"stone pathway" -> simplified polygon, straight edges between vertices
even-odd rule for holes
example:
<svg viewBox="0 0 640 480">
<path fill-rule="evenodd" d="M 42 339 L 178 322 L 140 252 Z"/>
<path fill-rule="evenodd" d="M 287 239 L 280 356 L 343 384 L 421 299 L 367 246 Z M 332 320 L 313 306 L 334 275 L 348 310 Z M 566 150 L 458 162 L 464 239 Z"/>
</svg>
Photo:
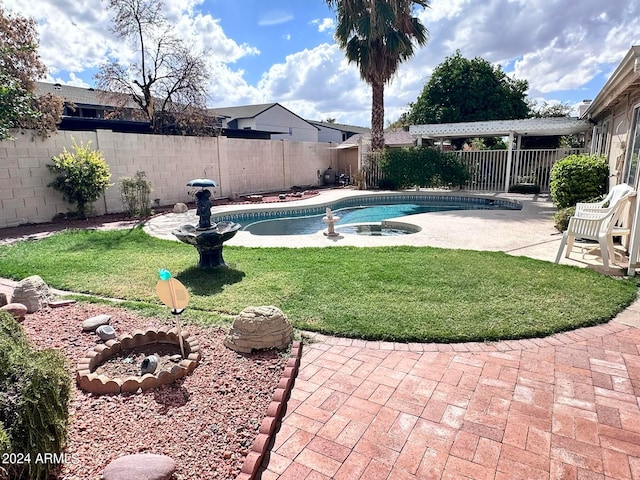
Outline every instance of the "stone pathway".
<svg viewBox="0 0 640 480">
<path fill-rule="evenodd" d="M 265 464 L 262 480 L 341 479 L 640 479 L 640 305 L 638 301 L 609 324 L 580 329 L 546 338 L 492 343 L 436 344 L 401 344 L 323 337 L 304 347 L 300 370 L 287 407 L 287 412 Z"/>
</svg>

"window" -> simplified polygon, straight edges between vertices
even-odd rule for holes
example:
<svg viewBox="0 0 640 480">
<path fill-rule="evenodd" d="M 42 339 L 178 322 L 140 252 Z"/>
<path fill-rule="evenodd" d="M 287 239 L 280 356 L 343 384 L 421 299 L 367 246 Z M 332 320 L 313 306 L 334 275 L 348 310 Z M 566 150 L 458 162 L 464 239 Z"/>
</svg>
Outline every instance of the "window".
<svg viewBox="0 0 640 480">
<path fill-rule="evenodd" d="M 597 155 L 608 155 L 609 147 L 609 128 L 610 122 L 607 118 L 602 124 L 595 127 L 594 132 L 594 137 L 592 142 L 591 153 Z"/>
<path fill-rule="evenodd" d="M 640 153 L 640 104 L 634 108 L 632 119 L 631 128 L 629 132 L 627 155 L 625 163 L 625 181 L 630 185 L 635 187 L 637 175 L 638 160 L 638 156 Z"/>
</svg>

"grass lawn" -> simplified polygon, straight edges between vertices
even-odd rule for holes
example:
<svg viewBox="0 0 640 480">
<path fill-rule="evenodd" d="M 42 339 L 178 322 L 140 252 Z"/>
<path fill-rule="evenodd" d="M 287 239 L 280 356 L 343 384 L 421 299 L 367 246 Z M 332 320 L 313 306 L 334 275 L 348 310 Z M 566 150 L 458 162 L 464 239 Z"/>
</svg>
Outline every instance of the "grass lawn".
<svg viewBox="0 0 640 480">
<path fill-rule="evenodd" d="M 105 232 L 80 230 L 61 233 L 39 241 L 20 242 L 11 246 L 0 246 L 0 275 L 18 280 L 37 273 L 51 287 L 109 297 L 125 299 L 155 315 L 164 311 L 155 292 L 159 269 L 166 268 L 190 291 L 190 304 L 183 318 L 199 323 L 230 322 L 228 317 L 251 305 L 274 305 L 282 309 L 297 328 L 358 338 L 404 341 L 477 341 L 538 336 L 607 321 L 636 298 L 637 281 L 608 278 L 589 270 L 498 253 L 418 247 L 380 247 L 372 248 L 338 247 L 296 249 L 224 247 L 224 257 L 230 268 L 211 271 L 196 269 L 198 253 L 191 245 L 150 237 L 139 229 Z"/>
</svg>

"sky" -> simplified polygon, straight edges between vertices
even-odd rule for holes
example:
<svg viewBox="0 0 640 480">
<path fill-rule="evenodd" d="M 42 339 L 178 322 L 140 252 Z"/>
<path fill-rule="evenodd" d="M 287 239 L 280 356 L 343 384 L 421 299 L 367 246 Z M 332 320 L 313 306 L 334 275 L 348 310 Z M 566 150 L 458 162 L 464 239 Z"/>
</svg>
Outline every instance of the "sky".
<svg viewBox="0 0 640 480">
<path fill-rule="evenodd" d="M 404 63 L 385 90 L 385 123 L 394 122 L 417 99 L 435 67 L 458 50 L 467 58 L 482 57 L 515 78 L 529 82 L 528 98 L 537 102 L 570 104 L 577 116 L 577 106 L 585 99 L 593 99 L 632 45 L 640 44 L 640 0 L 431 0 L 431 7 L 415 12 L 429 32 L 429 42 Z M 164 13 L 193 49 L 207 48 L 210 72 L 209 103 L 210 108 L 277 102 L 305 119 L 314 120 L 334 119 L 339 123 L 370 127 L 371 88 L 360 79 L 356 64 L 349 64 L 334 40 L 335 16 L 323 0 L 164 0 Z M 106 0 L 0 0 L 0 5 L 11 12 L 37 20 L 40 44 L 39 53 L 48 70 L 45 81 L 90 88 L 94 86 L 94 74 L 109 58 L 126 64 L 136 58 L 127 44 L 110 32 L 111 16 Z"/>
</svg>

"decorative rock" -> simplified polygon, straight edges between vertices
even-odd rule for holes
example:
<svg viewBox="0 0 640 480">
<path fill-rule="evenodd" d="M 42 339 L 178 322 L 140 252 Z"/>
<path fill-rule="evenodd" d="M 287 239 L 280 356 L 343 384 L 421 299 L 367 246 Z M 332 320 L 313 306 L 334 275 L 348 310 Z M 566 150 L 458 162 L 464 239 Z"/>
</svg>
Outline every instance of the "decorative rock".
<svg viewBox="0 0 640 480">
<path fill-rule="evenodd" d="M 0 307 L 7 305 L 9 302 L 6 293 L 2 292 L 0 292 Z"/>
<path fill-rule="evenodd" d="M 121 457 L 109 463 L 103 473 L 103 480 L 168 480 L 172 475 L 176 467 L 174 460 L 170 457 L 164 455 L 150 454 L 134 454 Z"/>
<path fill-rule="evenodd" d="M 49 307 L 53 308 L 57 308 L 72 305 L 76 303 L 76 300 L 69 299 L 67 300 L 60 300 L 50 301 L 49 303 Z"/>
<path fill-rule="evenodd" d="M 116 338 L 116 334 L 115 330 L 112 326 L 108 325 L 105 324 L 98 327 L 95 331 L 99 338 L 104 341 Z"/>
<path fill-rule="evenodd" d="M 5 311 L 11 314 L 15 318 L 19 321 L 23 320 L 27 312 L 27 308 L 25 305 L 18 303 L 10 303 L 1 307 L 0 306 L 0 311 Z"/>
<path fill-rule="evenodd" d="M 258 307 L 247 307 L 237 316 L 224 342 L 225 346 L 235 351 L 243 353 L 250 353 L 255 350 L 275 348 L 280 349 L 286 348 L 293 339 L 293 329 L 285 314 L 275 306 L 262 306 Z"/>
<path fill-rule="evenodd" d="M 143 359 L 141 363 L 141 375 L 149 374 L 153 374 L 157 368 L 158 364 L 158 357 L 154 355 L 150 355 Z"/>
<path fill-rule="evenodd" d="M 105 314 L 101 314 L 96 316 L 89 318 L 83 321 L 82 326 L 82 331 L 94 331 L 100 326 L 109 324 L 110 319 L 110 315 Z"/>
<path fill-rule="evenodd" d="M 186 204 L 182 203 L 176 203 L 173 208 L 173 213 L 185 213 L 188 211 L 188 207 Z"/>
<path fill-rule="evenodd" d="M 22 280 L 15 286 L 12 298 L 12 303 L 20 303 L 26 306 L 28 314 L 38 311 L 47 305 L 51 296 L 50 291 L 48 286 L 39 275 L 33 275 Z"/>
</svg>

